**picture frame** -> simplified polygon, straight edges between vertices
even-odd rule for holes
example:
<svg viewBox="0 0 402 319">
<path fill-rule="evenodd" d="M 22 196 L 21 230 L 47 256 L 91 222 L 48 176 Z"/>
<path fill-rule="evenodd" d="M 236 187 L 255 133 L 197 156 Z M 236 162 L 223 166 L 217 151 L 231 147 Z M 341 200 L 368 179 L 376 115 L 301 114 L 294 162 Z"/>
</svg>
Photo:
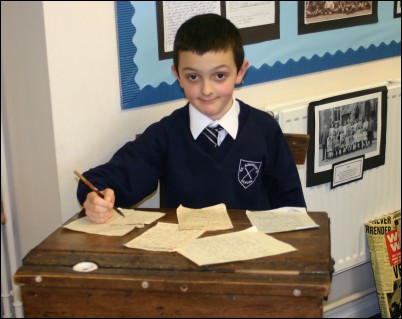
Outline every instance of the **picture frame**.
<svg viewBox="0 0 402 319">
<path fill-rule="evenodd" d="M 387 120 L 387 86 L 382 86 L 376 88 L 368 89 L 335 96 L 310 103 L 308 107 L 308 133 L 311 137 L 307 157 L 307 177 L 306 186 L 311 187 L 332 181 L 333 171 L 333 164 L 349 160 L 358 156 L 364 155 L 364 171 L 385 164 L 386 130 Z"/>
<path fill-rule="evenodd" d="M 305 34 L 355 26 L 374 23 L 378 23 L 378 1 L 298 1 L 298 34 Z"/>
<path fill-rule="evenodd" d="M 393 14 L 394 18 L 400 18 L 401 16 L 401 1 L 394 1 L 394 9 Z"/>
</svg>

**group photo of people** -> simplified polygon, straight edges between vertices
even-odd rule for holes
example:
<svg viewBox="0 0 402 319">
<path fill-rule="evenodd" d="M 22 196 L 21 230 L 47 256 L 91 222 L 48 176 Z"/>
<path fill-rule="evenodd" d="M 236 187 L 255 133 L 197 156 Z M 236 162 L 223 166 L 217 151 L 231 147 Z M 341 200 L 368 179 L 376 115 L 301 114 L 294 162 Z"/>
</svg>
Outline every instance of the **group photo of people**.
<svg viewBox="0 0 402 319">
<path fill-rule="evenodd" d="M 365 101 L 359 102 L 333 108 L 326 109 L 319 112 L 320 126 L 319 130 L 320 132 L 319 144 L 320 154 L 319 161 L 321 165 L 326 165 L 330 162 L 335 162 L 367 153 L 376 149 L 377 115 L 377 98 Z"/>
<path fill-rule="evenodd" d="M 323 19 L 326 20 L 326 17 L 330 17 L 332 19 L 338 19 L 345 18 L 349 16 L 354 16 L 359 15 L 370 14 L 372 7 L 372 1 L 306 1 L 306 11 L 305 15 L 308 22 L 319 21 Z"/>
</svg>

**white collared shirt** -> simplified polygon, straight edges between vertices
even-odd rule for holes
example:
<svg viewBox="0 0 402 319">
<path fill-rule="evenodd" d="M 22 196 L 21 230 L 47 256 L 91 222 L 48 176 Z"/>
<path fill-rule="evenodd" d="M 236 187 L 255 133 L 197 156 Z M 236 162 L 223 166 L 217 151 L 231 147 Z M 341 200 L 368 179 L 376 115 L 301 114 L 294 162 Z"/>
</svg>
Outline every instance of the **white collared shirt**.
<svg viewBox="0 0 402 319">
<path fill-rule="evenodd" d="M 229 110 L 220 120 L 214 121 L 207 116 L 198 111 L 195 107 L 190 104 L 189 106 L 190 124 L 190 129 L 194 139 L 197 139 L 198 137 L 207 126 L 212 127 L 219 125 L 225 128 L 218 133 L 218 145 L 220 145 L 228 133 L 234 140 L 236 139 L 239 123 L 238 117 L 240 110 L 239 102 L 235 99 L 233 99 L 233 104 Z"/>
</svg>

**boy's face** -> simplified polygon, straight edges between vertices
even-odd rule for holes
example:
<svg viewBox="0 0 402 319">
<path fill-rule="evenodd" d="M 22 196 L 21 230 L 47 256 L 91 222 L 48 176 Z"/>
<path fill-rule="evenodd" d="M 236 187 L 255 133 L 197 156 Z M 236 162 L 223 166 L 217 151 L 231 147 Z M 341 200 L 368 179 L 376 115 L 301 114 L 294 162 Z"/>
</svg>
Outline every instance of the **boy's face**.
<svg viewBox="0 0 402 319">
<path fill-rule="evenodd" d="M 249 63 L 245 60 L 238 73 L 232 52 L 228 51 L 208 52 L 202 55 L 197 54 L 189 51 L 181 51 L 179 54 L 179 63 L 177 71 L 173 64 L 172 70 L 184 91 L 187 98 L 192 105 L 199 111 L 213 120 L 219 120 L 230 108 L 232 104 L 232 98 L 235 85 L 241 83 Z"/>
</svg>

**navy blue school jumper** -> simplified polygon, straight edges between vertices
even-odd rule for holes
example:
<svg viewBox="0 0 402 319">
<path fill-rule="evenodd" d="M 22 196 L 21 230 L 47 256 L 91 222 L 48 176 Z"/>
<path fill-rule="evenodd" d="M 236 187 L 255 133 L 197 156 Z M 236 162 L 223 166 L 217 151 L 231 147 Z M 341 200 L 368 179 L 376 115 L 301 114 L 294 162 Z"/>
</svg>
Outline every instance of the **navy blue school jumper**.
<svg viewBox="0 0 402 319">
<path fill-rule="evenodd" d="M 158 180 L 161 180 L 166 192 L 166 207 L 177 208 L 180 204 L 192 208 L 199 208 L 224 203 L 230 209 L 265 210 L 286 206 L 306 206 L 297 169 L 289 147 L 276 120 L 266 113 L 239 101 L 240 106 L 238 135 L 235 140 L 228 134 L 219 147 L 215 147 L 201 134 L 195 141 L 190 131 L 189 114 L 189 104 L 176 110 L 172 114 L 149 126 L 140 137 L 125 144 L 107 163 L 91 169 L 83 174 L 90 181 L 99 189 L 112 188 L 115 193 L 115 205 L 119 207 L 131 207 L 153 192 L 157 188 Z M 83 203 L 90 191 L 86 185 L 80 182 L 77 191 L 78 200 Z"/>
</svg>

